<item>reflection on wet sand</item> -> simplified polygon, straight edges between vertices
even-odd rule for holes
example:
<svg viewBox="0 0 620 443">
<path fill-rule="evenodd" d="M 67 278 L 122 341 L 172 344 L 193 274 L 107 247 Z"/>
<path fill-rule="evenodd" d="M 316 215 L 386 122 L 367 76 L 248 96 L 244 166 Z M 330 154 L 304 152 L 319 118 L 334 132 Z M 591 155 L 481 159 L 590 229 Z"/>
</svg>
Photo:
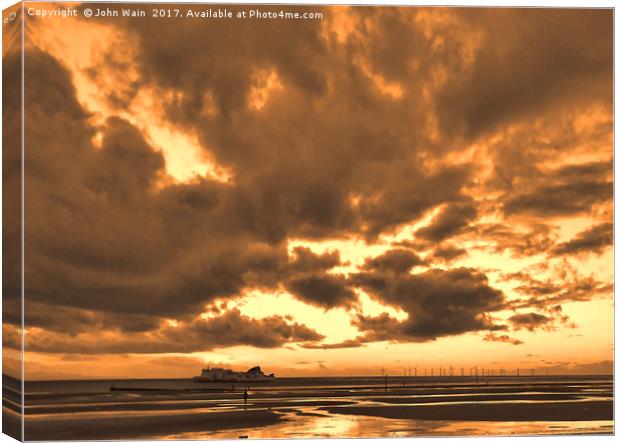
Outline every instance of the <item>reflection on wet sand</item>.
<svg viewBox="0 0 620 443">
<path fill-rule="evenodd" d="M 324 415 L 317 417 L 307 414 L 307 420 L 292 420 L 279 424 L 251 430 L 249 433 L 252 438 L 329 438 L 352 437 L 400 437 L 423 436 L 482 436 L 486 435 L 501 436 L 518 435 L 522 436 L 535 435 L 597 434 L 613 434 L 613 420 L 574 422 L 548 422 L 544 421 L 528 422 L 497 422 L 471 421 L 401 420 L 365 417 Z M 235 439 L 239 437 L 239 431 L 220 431 L 185 433 L 169 435 L 168 439 Z"/>
</svg>

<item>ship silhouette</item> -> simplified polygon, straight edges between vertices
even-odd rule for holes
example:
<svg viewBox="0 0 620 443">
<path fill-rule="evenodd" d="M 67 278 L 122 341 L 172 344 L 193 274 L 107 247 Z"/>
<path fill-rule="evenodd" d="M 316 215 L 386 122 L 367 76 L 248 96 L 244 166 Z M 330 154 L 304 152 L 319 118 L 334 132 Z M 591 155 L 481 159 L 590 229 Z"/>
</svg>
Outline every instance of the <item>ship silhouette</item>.
<svg viewBox="0 0 620 443">
<path fill-rule="evenodd" d="M 203 369 L 201 375 L 193 377 L 193 380 L 197 382 L 271 382 L 275 380 L 275 374 L 266 375 L 261 369 L 260 366 L 255 366 L 244 372 L 238 371 L 234 371 L 230 369 L 220 368 L 211 368 Z"/>
</svg>

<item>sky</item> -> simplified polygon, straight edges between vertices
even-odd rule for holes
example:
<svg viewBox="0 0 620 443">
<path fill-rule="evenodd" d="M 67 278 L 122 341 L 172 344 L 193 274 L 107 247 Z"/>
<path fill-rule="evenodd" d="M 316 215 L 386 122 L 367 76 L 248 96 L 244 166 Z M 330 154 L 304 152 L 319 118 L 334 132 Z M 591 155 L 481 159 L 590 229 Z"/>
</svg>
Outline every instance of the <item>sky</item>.
<svg viewBox="0 0 620 443">
<path fill-rule="evenodd" d="M 208 365 L 244 370 L 256 364 L 278 376 L 390 375 L 437 373 L 442 368 L 548 372 L 611 374 L 613 355 L 613 207 L 612 10 L 287 6 L 285 10 L 321 13 L 322 18 L 301 20 L 84 17 L 78 4 L 25 4 L 36 11 L 78 8 L 78 17 L 25 16 L 25 374 L 27 379 L 190 377 Z M 17 372 L 20 342 L 18 287 L 4 301 L 4 372 Z M 2 53 L 5 66 L 18 66 L 19 50 L 9 47 Z M 18 94 L 5 94 L 5 107 L 19 109 Z M 210 7 L 173 5 L 183 15 Z M 226 7 L 234 13 L 276 7 Z M 8 282 L 20 271 L 4 270 Z M 4 187 L 18 186 L 19 174 Z M 20 73 L 9 69 L 5 82 Z"/>
</svg>

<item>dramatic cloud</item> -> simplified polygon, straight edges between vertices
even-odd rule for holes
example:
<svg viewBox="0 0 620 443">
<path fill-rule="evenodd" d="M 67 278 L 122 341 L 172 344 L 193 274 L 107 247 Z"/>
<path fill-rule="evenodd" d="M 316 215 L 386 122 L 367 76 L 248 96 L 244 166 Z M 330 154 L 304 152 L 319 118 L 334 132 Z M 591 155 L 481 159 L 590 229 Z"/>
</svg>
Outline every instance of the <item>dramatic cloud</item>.
<svg viewBox="0 0 620 443">
<path fill-rule="evenodd" d="M 515 330 L 522 329 L 526 329 L 532 331 L 538 328 L 546 326 L 550 321 L 551 323 L 551 318 L 544 315 L 539 314 L 532 312 L 529 313 L 512 315 L 509 319 L 513 326 Z"/>
<path fill-rule="evenodd" d="M 294 257 L 287 268 L 294 272 L 306 272 L 323 271 L 341 265 L 340 257 L 338 251 L 333 251 L 318 255 L 314 253 L 308 248 L 299 246 L 293 249 Z"/>
<path fill-rule="evenodd" d="M 446 246 L 437 247 L 433 252 L 433 257 L 441 259 L 449 262 L 460 257 L 467 255 L 467 251 L 465 249 L 456 247 L 451 245 L 444 245 Z"/>
<path fill-rule="evenodd" d="M 509 281 L 516 281 L 520 283 L 514 288 L 514 292 L 523 296 L 511 302 L 510 307 L 515 309 L 534 308 L 549 311 L 557 310 L 557 306 L 567 302 L 586 302 L 598 298 L 611 296 L 613 292 L 613 284 L 606 282 L 600 281 L 591 276 L 583 276 L 571 265 L 564 260 L 551 270 L 553 277 L 544 280 L 534 277 L 528 272 L 519 272 L 505 275 L 504 280 Z"/>
<path fill-rule="evenodd" d="M 440 96 L 439 104 L 442 130 L 449 132 L 461 131 L 471 137 L 476 137 L 488 132 L 502 124 L 530 117 L 545 111 L 551 112 L 574 102 L 583 103 L 609 100 L 611 96 L 612 76 L 610 71 L 612 52 L 612 32 L 611 17 L 605 10 L 538 10 L 524 8 L 520 9 L 466 9 L 459 11 L 460 16 L 470 25 L 484 28 L 482 41 L 477 48 L 472 68 L 466 71 L 459 77 L 451 77 L 451 81 Z M 568 38 L 579 35 L 584 38 Z"/>
<path fill-rule="evenodd" d="M 378 317 L 358 316 L 356 323 L 359 329 L 377 339 L 422 341 L 431 340 L 441 336 L 461 334 L 467 332 L 483 330 L 500 330 L 506 327 L 494 323 L 489 314 L 501 310 L 504 303 L 504 295 L 499 291 L 489 286 L 486 276 L 471 269 L 458 268 L 448 271 L 433 269 L 417 275 L 406 274 L 396 275 L 377 272 L 367 273 L 360 273 L 354 276 L 353 281 L 383 303 L 398 307 L 406 312 L 408 316 L 407 320 L 399 321 L 384 314 Z"/>
<path fill-rule="evenodd" d="M 286 285 L 287 289 L 301 300 L 314 305 L 328 309 L 339 306 L 348 306 L 352 304 L 357 297 L 354 291 L 347 286 L 346 279 L 341 276 L 329 274 L 316 274 L 292 278 Z"/>
<path fill-rule="evenodd" d="M 555 255 L 564 255 L 582 252 L 588 252 L 601 253 L 604 249 L 613 244 L 613 223 L 605 223 L 597 225 L 577 234 L 574 238 L 566 242 L 557 244 L 550 252 Z"/>
<path fill-rule="evenodd" d="M 416 266 L 423 265 L 424 261 L 412 251 L 405 249 L 392 249 L 377 257 L 373 258 L 367 259 L 363 268 L 368 270 L 393 271 L 399 273 L 408 272 L 412 267 Z"/>
<path fill-rule="evenodd" d="M 48 23 L 32 20 L 26 34 L 25 203 L 26 333 L 28 351 L 57 354 L 202 352 L 240 345 L 305 352 L 362 347 L 373 341 L 407 343 L 481 332 L 481 342 L 522 343 L 498 330 L 521 329 L 520 335 L 571 323 L 561 305 L 610 296 L 613 285 L 603 261 L 613 237 L 612 13 L 608 10 L 461 8 L 316 7 L 323 20 L 212 20 L 131 20 L 121 17 L 100 18 L 96 26 L 81 17 L 64 19 L 58 43 Z M 19 122 L 5 121 L 3 163 L 4 213 L 19 213 L 20 164 L 17 145 Z M 4 315 L 7 342 L 18 346 L 21 317 L 19 260 L 3 260 L 6 293 Z M 3 107 L 18 110 L 20 98 L 12 84 L 20 79 L 21 54 L 9 47 L 3 54 L 5 66 Z M 19 257 L 19 219 L 11 218 L 3 227 L 5 257 Z M 312 315 L 339 317 L 353 338 L 333 337 Z M 249 293 L 270 315 L 258 319 L 241 310 Z M 568 241 L 560 235 L 576 226 L 584 230 Z"/>
<path fill-rule="evenodd" d="M 437 216 L 433 219 L 430 225 L 416 231 L 416 236 L 432 242 L 439 242 L 456 234 L 461 230 L 466 227 L 476 218 L 477 212 L 475 207 L 471 202 L 465 203 L 452 204 L 448 206 Z"/>
<path fill-rule="evenodd" d="M 541 216 L 552 216 L 575 215 L 590 211 L 595 204 L 611 201 L 613 194 L 613 186 L 611 178 L 611 164 L 607 162 L 598 162 L 581 165 L 568 166 L 560 168 L 543 175 L 535 182 L 539 183 L 527 191 L 509 198 L 503 205 L 504 212 L 508 215 L 519 213 L 524 213 Z"/>
<path fill-rule="evenodd" d="M 34 332 L 28 341 L 27 347 L 29 351 L 56 353 L 98 354 L 117 353 L 167 353 L 171 352 L 186 353 L 204 351 L 231 346 L 248 345 L 260 348 L 275 348 L 290 342 L 306 342 L 319 341 L 325 337 L 299 323 L 291 323 L 279 316 L 273 316 L 260 319 L 253 319 L 243 315 L 234 308 L 220 316 L 205 319 L 199 318 L 175 326 L 167 325 L 148 333 L 129 333 L 114 335 L 104 335 L 96 338 L 89 334 L 81 334 L 70 336 L 63 334 Z"/>
</svg>

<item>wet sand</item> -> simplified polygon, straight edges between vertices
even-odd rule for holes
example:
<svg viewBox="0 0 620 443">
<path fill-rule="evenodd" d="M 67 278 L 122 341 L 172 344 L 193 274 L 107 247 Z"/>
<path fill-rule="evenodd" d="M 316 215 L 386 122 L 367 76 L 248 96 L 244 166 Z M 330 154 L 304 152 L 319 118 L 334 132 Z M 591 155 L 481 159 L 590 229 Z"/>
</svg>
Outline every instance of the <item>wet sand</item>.
<svg viewBox="0 0 620 443">
<path fill-rule="evenodd" d="M 613 401 L 582 401 L 581 402 L 523 403 L 478 404 L 441 405 L 411 406 L 368 406 L 322 407 L 318 409 L 332 413 L 371 416 L 396 419 L 436 420 L 495 421 L 590 421 L 613 420 Z"/>
<path fill-rule="evenodd" d="M 25 435 L 26 440 L 103 440 L 145 438 L 154 438 L 173 433 L 203 431 L 201 432 L 231 429 L 240 429 L 239 436 L 246 434 L 243 430 L 275 424 L 283 419 L 282 415 L 268 410 L 255 410 L 251 411 L 242 411 L 164 415 L 130 416 L 119 416 L 100 418 L 93 417 L 78 419 L 65 416 L 54 419 L 26 420 Z"/>
</svg>

